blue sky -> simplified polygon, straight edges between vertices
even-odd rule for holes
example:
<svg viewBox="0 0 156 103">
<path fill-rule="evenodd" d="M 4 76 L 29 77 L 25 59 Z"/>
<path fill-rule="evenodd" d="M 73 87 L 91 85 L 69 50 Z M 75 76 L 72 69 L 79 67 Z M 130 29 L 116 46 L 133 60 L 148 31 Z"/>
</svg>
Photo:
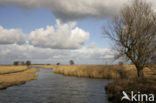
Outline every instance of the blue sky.
<svg viewBox="0 0 156 103">
<path fill-rule="evenodd" d="M 115 51 L 111 49 L 110 45 L 111 41 L 103 37 L 103 27 L 107 23 L 108 19 L 111 19 L 119 10 L 123 2 L 118 2 L 118 0 L 114 0 L 114 3 L 109 0 L 96 0 L 98 1 L 90 0 L 44 0 L 15 0 L 7 1 L 9 0 L 0 1 L 0 64 L 11 64 L 15 61 L 23 61 L 30 60 L 34 63 L 43 63 L 56 64 L 58 61 L 62 64 L 68 64 L 70 60 L 74 60 L 76 64 L 111 64 L 114 56 Z"/>
<path fill-rule="evenodd" d="M 114 16 L 119 14 L 120 10 L 126 5 L 124 4 L 129 4 L 132 2 L 129 0 L 0 0 L 0 64 L 11 64 L 15 61 L 23 61 L 30 60 L 34 63 L 41 63 L 56 64 L 58 61 L 62 64 L 69 64 L 69 60 L 74 60 L 76 64 L 113 64 L 114 58 L 117 52 L 111 48 L 111 41 L 103 37 L 103 26 L 106 26 L 108 24 L 108 20 L 111 20 Z M 152 2 L 154 10 L 156 10 L 156 1 L 152 0 L 146 0 Z"/>
<path fill-rule="evenodd" d="M 48 25 L 56 25 L 56 19 L 54 15 L 51 11 L 47 9 L 39 8 L 31 10 L 21 9 L 14 6 L 7 6 L 0 7 L 0 15 L 1 13 L 0 20 L 0 25 L 7 29 L 15 28 L 19 28 L 22 29 L 23 32 L 27 34 L 36 29 L 40 28 L 44 28 Z M 92 18 L 87 18 L 89 19 L 80 20 L 78 21 L 77 26 L 90 33 L 90 37 L 89 41 L 87 41 L 85 45 L 87 45 L 91 43 L 91 42 L 95 42 L 97 46 L 97 47 L 106 48 L 110 48 L 109 44 L 109 40 L 103 37 L 103 27 L 107 21 L 108 20 L 103 20 Z"/>
</svg>

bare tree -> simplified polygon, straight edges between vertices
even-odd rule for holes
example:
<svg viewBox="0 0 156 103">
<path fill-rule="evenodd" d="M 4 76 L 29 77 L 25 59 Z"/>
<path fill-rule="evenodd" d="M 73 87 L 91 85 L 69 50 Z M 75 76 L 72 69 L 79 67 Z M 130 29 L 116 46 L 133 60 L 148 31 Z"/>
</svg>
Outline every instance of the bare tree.
<svg viewBox="0 0 156 103">
<path fill-rule="evenodd" d="M 108 29 L 104 28 L 104 34 L 113 41 L 114 41 L 115 45 L 115 48 L 119 53 L 118 57 L 124 56 L 128 58 L 136 67 L 138 76 L 139 78 L 143 78 L 144 77 L 143 70 L 145 66 L 151 63 L 151 59 L 153 58 L 153 55 L 156 51 L 156 45 L 153 44 L 156 42 L 156 13 L 152 10 L 151 5 L 145 1 L 141 0 L 134 0 L 131 5 L 127 5 L 122 9 L 121 10 L 119 15 L 115 17 L 112 23 L 110 24 L 109 25 L 110 28 Z"/>
</svg>

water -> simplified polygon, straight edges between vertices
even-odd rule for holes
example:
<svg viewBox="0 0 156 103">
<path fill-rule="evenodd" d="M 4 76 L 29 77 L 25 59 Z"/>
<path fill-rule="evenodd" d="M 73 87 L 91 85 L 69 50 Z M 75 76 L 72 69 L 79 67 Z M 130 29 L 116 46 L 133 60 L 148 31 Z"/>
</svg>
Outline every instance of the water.
<svg viewBox="0 0 156 103">
<path fill-rule="evenodd" d="M 97 79 L 81 78 L 65 76 L 58 74 L 53 73 L 51 70 L 52 69 L 40 69 L 40 72 L 37 72 L 38 79 L 30 82 L 28 82 L 22 85 L 18 86 L 9 87 L 8 89 L 4 90 L 0 90 L 0 103 L 108 103 L 104 88 L 104 87 L 109 81 L 101 79 Z"/>
</svg>

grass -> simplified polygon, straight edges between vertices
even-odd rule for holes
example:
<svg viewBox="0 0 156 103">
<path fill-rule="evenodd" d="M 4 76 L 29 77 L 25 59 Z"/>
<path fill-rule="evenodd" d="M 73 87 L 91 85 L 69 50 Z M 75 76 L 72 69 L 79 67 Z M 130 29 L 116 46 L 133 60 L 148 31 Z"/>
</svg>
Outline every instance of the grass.
<svg viewBox="0 0 156 103">
<path fill-rule="evenodd" d="M 43 68 L 49 68 L 53 69 L 53 72 L 69 76 L 86 77 L 90 78 L 94 78 L 109 79 L 121 79 L 125 78 L 128 79 L 132 79 L 137 77 L 137 73 L 136 69 L 134 65 L 33 65 L 35 66 Z M 152 70 L 148 68 L 145 68 L 144 71 L 145 73 L 145 77 L 147 77 L 151 76 Z"/>
<path fill-rule="evenodd" d="M 107 85 L 106 86 L 105 88 L 107 93 L 108 99 L 114 103 L 120 103 L 121 101 L 122 95 L 123 97 L 122 91 L 124 91 L 128 94 L 131 94 L 131 90 L 132 91 L 135 93 L 141 92 L 139 93 L 144 94 L 152 94 L 156 95 L 156 80 L 150 79 L 146 79 L 148 78 L 141 80 L 137 79 L 133 80 L 132 79 L 128 80 L 124 79 L 120 80 L 117 80 Z M 121 103 L 131 103 L 128 101 L 124 101 Z M 139 103 L 149 103 L 147 102 L 136 102 Z"/>
<path fill-rule="evenodd" d="M 70 76 L 84 77 L 93 78 L 110 79 L 122 79 L 120 78 L 132 79 L 137 77 L 137 73 L 134 65 L 122 65 L 124 66 L 116 65 L 62 65 L 58 66 L 54 65 L 56 66 L 47 66 L 53 68 L 53 72 L 62 74 Z M 145 68 L 145 76 L 149 76 L 149 73 L 152 72 L 149 68 Z"/>
<path fill-rule="evenodd" d="M 37 73 L 38 69 L 29 69 L 25 70 L 26 68 L 26 66 L 0 66 L 0 73 L 2 73 L 0 76 L 0 89 L 4 89 L 10 86 L 23 84 L 24 83 L 28 81 L 36 79 L 35 73 L 36 71 Z"/>
<path fill-rule="evenodd" d="M 106 89 L 108 95 L 108 99 L 114 103 L 120 103 L 121 101 L 121 97 L 123 96 L 122 91 L 126 91 L 127 94 L 130 94 L 132 90 L 135 93 L 141 92 L 139 93 L 144 94 L 152 94 L 156 95 L 156 72 L 155 67 L 154 67 L 149 70 L 147 70 L 147 67 L 144 71 L 145 77 L 144 79 L 133 78 L 135 79 L 129 79 L 123 78 L 115 80 L 111 83 L 107 85 L 106 85 L 105 89 Z M 125 101 L 122 103 L 130 103 L 129 101 Z M 139 103 L 149 103 L 147 102 L 136 102 Z"/>
<path fill-rule="evenodd" d="M 141 80 L 137 79 L 137 73 L 136 69 L 134 65 L 58 65 L 40 65 L 40 67 L 45 68 L 52 68 L 53 70 L 53 72 L 65 75 L 72 76 L 82 77 L 95 78 L 109 79 L 113 79 L 113 82 L 105 86 L 108 97 L 108 99 L 112 101 L 114 103 L 119 103 L 121 102 L 122 92 L 123 90 L 127 92 L 125 93 L 131 93 L 129 92 L 133 91 L 137 93 L 139 91 L 142 93 L 152 93 L 156 95 L 156 72 L 155 67 L 151 68 L 144 68 L 144 73 L 145 79 Z M 126 101 L 122 103 L 130 103 Z M 140 102 L 143 103 L 145 102 Z"/>
<path fill-rule="evenodd" d="M 155 67 L 150 69 L 146 67 L 144 70 L 145 79 L 143 80 L 138 80 L 137 77 L 137 73 L 136 69 L 134 65 L 58 65 L 60 66 L 55 65 L 47 66 L 45 65 L 42 67 L 47 68 L 53 68 L 53 72 L 71 76 L 83 77 L 94 78 L 113 79 L 113 82 L 105 86 L 107 92 L 108 98 L 108 99 L 114 103 L 119 103 L 121 102 L 122 92 L 123 90 L 127 92 L 125 93 L 131 93 L 129 92 L 134 91 L 136 94 L 139 90 L 142 93 L 151 93 L 156 94 L 156 72 Z M 130 103 L 126 101 L 125 101 L 124 103 Z"/>
<path fill-rule="evenodd" d="M 26 70 L 27 68 L 27 66 L 0 66 L 0 74 L 4 74 L 17 72 Z"/>
</svg>

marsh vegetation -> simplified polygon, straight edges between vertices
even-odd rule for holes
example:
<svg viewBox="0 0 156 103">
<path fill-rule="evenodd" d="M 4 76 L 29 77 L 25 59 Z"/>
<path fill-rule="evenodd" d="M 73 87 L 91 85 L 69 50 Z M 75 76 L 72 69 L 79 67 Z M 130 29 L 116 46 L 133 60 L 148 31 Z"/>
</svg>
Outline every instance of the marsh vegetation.
<svg viewBox="0 0 156 103">
<path fill-rule="evenodd" d="M 28 70 L 27 66 L 0 66 L 0 89 L 4 89 L 10 86 L 23 84 L 24 83 L 28 81 L 36 79 L 35 72 L 39 71 L 37 69 L 33 69 L 29 68 Z"/>
</svg>

